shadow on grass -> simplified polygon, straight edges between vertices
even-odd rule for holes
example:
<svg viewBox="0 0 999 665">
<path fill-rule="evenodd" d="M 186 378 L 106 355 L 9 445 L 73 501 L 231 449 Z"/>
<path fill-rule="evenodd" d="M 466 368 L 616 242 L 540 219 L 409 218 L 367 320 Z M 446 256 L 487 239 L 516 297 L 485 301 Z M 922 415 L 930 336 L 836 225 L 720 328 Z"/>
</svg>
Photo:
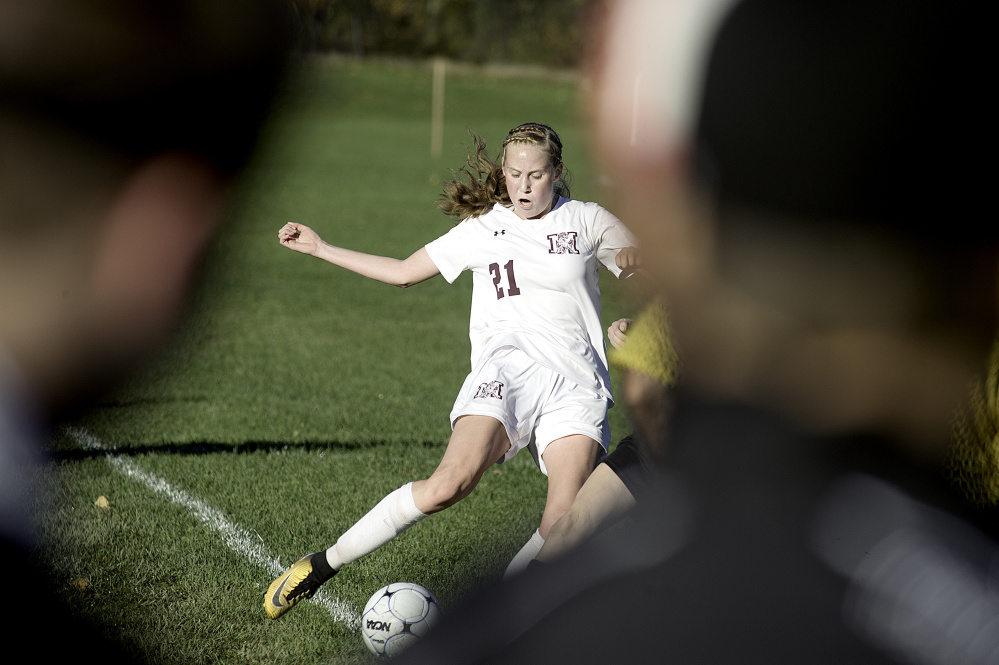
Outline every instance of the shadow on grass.
<svg viewBox="0 0 999 665">
<path fill-rule="evenodd" d="M 389 446 L 399 444 L 392 441 L 336 442 L 322 441 L 253 441 L 229 444 L 196 442 L 180 444 L 174 443 L 127 445 L 109 445 L 104 449 L 82 447 L 67 433 L 58 433 L 48 454 L 49 460 L 62 461 L 76 461 L 97 458 L 110 454 L 123 455 L 166 454 L 191 456 L 293 451 L 316 452 L 352 452 Z M 441 441 L 408 441 L 407 446 L 437 449 L 441 447 Z"/>
</svg>

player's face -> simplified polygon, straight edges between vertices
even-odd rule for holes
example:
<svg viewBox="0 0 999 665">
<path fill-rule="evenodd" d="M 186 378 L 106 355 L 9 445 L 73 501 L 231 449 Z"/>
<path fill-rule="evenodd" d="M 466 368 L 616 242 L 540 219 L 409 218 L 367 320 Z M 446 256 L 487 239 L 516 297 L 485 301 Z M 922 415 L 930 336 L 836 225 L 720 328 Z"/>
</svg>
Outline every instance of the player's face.
<svg viewBox="0 0 999 665">
<path fill-rule="evenodd" d="M 513 143 L 506 148 L 504 155 L 503 171 L 507 188 L 516 214 L 523 219 L 535 219 L 543 217 L 551 209 L 554 199 L 554 187 L 561 173 L 561 164 L 553 168 L 547 155 L 537 148 L 529 144 Z"/>
</svg>

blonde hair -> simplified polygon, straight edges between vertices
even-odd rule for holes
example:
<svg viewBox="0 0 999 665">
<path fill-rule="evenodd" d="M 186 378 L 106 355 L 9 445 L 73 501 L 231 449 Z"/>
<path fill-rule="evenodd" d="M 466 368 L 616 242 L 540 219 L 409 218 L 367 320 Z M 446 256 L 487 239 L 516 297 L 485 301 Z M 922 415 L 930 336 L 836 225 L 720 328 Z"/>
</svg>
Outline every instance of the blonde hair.
<svg viewBox="0 0 999 665">
<path fill-rule="evenodd" d="M 538 123 L 526 123 L 513 128 L 503 141 L 500 153 L 495 160 L 487 156 L 485 139 L 469 130 L 473 143 L 473 150 L 468 150 L 465 165 L 459 169 L 450 171 L 455 178 L 444 184 L 444 191 L 438 202 L 438 208 L 448 215 L 458 220 L 479 216 L 487 212 L 497 203 L 504 205 L 512 205 L 502 172 L 503 155 L 507 146 L 514 143 L 526 143 L 535 147 L 548 156 L 550 166 L 553 170 L 562 164 L 562 144 L 558 135 L 551 127 Z M 563 164 L 561 176 L 555 184 L 555 195 L 570 197 L 569 181 L 571 176 Z"/>
</svg>

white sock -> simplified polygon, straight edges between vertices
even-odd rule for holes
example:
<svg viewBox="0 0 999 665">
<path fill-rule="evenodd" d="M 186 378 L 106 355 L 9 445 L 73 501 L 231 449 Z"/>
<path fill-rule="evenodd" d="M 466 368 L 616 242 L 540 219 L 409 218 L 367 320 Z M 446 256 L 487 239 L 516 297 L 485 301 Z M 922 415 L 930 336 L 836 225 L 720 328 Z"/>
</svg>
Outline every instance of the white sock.
<svg viewBox="0 0 999 665">
<path fill-rule="evenodd" d="M 376 550 L 427 516 L 418 509 L 413 498 L 412 483 L 408 483 L 389 494 L 344 533 L 340 537 L 336 543 L 326 551 L 327 561 L 334 570 L 339 570 L 342 566 Z"/>
<path fill-rule="evenodd" d="M 533 560 L 544 545 L 545 539 L 541 537 L 539 530 L 536 530 L 532 536 L 516 555 L 508 566 L 504 574 L 504 579 L 520 572 Z"/>
</svg>

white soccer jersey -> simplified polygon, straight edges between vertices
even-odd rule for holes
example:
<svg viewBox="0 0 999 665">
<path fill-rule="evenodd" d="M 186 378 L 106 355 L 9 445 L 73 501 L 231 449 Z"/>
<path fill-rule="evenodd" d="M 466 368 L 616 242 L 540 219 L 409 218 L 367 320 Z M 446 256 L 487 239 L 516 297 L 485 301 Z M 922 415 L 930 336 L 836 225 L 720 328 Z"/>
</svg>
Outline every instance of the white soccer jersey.
<svg viewBox="0 0 999 665">
<path fill-rule="evenodd" d="M 426 245 L 426 250 L 444 278 L 451 284 L 464 269 L 474 273 L 470 321 L 471 362 L 474 367 L 480 357 L 506 345 L 520 348 L 536 361 L 582 386 L 589 387 L 612 399 L 605 350 L 598 278 L 600 263 L 617 276 L 621 273 L 614 261 L 620 250 L 638 243 L 619 219 L 597 204 L 559 198 L 554 208 L 543 219 L 523 220 L 510 208 L 497 204 L 483 216 L 465 219 L 446 234 Z"/>
</svg>

